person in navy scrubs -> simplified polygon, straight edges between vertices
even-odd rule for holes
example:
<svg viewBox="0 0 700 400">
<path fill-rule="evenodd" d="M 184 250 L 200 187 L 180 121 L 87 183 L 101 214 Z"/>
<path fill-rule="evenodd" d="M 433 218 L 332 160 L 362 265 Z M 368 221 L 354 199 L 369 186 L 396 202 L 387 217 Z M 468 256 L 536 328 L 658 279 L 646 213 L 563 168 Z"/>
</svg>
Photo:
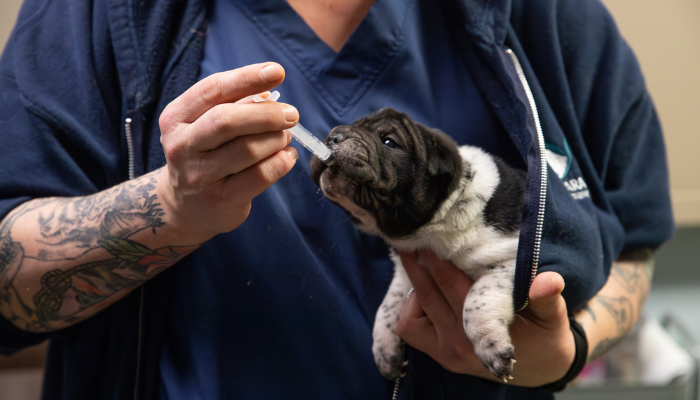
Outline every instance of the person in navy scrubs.
<svg viewBox="0 0 700 400">
<path fill-rule="evenodd" d="M 399 398 L 549 398 L 573 379 L 585 363 L 600 356 L 633 329 L 649 291 L 653 267 L 653 250 L 673 233 L 662 133 L 634 57 L 599 1 L 514 2 L 387 0 L 318 1 L 286 0 L 142 1 L 27 1 L 0 63 L 0 120 L 2 124 L 0 160 L 0 351 L 9 353 L 50 338 L 44 398 L 275 399 L 390 399 L 396 384 L 380 377 L 371 355 L 373 317 L 393 275 L 387 247 L 380 239 L 359 234 L 342 210 L 324 199 L 309 177 L 309 153 L 282 131 L 300 122 L 322 139 L 331 129 L 388 106 L 407 113 L 420 123 L 448 132 L 458 143 L 477 145 L 536 177 L 544 151 L 533 138 L 540 127 L 551 159 L 548 180 L 532 182 L 534 212 L 523 211 L 536 225 L 539 188 L 547 188 L 538 276 L 517 277 L 524 307 L 511 327 L 517 358 L 514 379 L 503 385 L 479 363 L 462 328 L 460 308 L 472 282 L 458 269 L 426 252 L 401 256 L 416 291 L 404 305 L 398 332 L 409 346 L 407 375 L 398 387 Z M 252 103 L 247 96 L 275 89 L 282 93 L 279 102 Z M 523 244 L 526 259 L 536 246 Z M 528 244 L 535 232 L 524 232 Z"/>
</svg>

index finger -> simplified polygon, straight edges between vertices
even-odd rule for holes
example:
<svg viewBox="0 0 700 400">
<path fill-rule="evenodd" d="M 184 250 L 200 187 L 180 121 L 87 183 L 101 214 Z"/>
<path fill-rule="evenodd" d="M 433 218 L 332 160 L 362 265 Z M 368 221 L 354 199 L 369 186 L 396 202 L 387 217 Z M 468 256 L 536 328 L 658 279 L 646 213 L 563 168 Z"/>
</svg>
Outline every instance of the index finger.
<svg viewBox="0 0 700 400">
<path fill-rule="evenodd" d="M 440 289 L 444 297 L 456 315 L 462 315 L 465 299 L 473 283 L 471 279 L 451 262 L 447 260 L 440 259 L 435 253 L 428 251 L 421 251 L 419 255 L 423 262 L 427 265 L 435 283 Z"/>
<path fill-rule="evenodd" d="M 169 104 L 163 112 L 164 119 L 172 124 L 183 123 L 191 123 L 199 118 L 210 109 L 217 105 L 237 101 L 245 97 L 269 90 L 277 86 L 284 80 L 285 71 L 278 63 L 263 63 L 250 65 L 229 71 L 213 74 L 198 82 Z"/>
<path fill-rule="evenodd" d="M 427 267 L 425 267 L 417 254 L 411 253 L 401 253 L 400 255 L 402 264 L 415 290 L 413 297 L 416 297 L 417 302 L 434 325 L 444 328 L 453 325 L 456 321 L 456 315 L 461 316 L 461 311 L 458 315 L 454 313 L 444 295 L 439 287 L 434 281 Z"/>
</svg>

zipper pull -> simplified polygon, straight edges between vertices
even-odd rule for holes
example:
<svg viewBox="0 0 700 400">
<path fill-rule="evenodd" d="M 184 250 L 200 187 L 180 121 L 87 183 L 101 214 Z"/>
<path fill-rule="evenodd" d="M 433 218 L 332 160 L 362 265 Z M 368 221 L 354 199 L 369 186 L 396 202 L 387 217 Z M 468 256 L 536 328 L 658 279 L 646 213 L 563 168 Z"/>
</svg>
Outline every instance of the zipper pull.
<svg viewBox="0 0 700 400">
<path fill-rule="evenodd" d="M 135 163 L 134 146 L 132 127 L 132 118 L 125 118 L 125 131 L 127 147 L 128 161 L 128 179 L 135 179 L 135 168 L 134 161 Z"/>
</svg>

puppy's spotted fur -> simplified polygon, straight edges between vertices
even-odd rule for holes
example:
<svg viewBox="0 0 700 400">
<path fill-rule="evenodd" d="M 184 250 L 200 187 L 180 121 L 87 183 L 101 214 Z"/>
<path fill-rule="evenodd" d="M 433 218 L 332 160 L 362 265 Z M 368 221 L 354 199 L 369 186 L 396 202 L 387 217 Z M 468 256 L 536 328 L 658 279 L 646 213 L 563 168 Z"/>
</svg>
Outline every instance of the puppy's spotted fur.
<svg viewBox="0 0 700 400">
<path fill-rule="evenodd" d="M 514 349 L 507 329 L 514 316 L 512 300 L 513 283 L 525 178 L 525 173 L 510 167 L 500 160 L 473 146 L 458 146 L 445 134 L 412 121 L 408 116 L 391 109 L 384 109 L 347 126 L 341 126 L 334 129 L 326 140 L 336 160 L 330 168 L 314 158 L 311 163 L 313 180 L 319 185 L 328 199 L 344 208 L 358 227 L 365 232 L 381 236 L 399 253 L 430 248 L 438 257 L 451 261 L 475 281 L 465 300 L 463 310 L 464 329 L 482 363 L 496 376 L 504 380 L 513 373 Z M 412 286 L 398 256 L 394 252 L 395 276 L 376 316 L 373 334 L 374 342 L 372 350 L 379 371 L 391 380 L 402 373 L 400 342 L 395 330 L 406 295 Z"/>
</svg>

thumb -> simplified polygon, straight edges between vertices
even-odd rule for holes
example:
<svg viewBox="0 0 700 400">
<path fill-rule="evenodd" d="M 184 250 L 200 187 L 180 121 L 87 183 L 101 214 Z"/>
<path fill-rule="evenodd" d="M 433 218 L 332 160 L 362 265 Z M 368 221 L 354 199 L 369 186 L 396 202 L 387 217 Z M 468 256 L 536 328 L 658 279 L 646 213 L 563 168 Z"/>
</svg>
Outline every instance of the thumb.
<svg viewBox="0 0 700 400">
<path fill-rule="evenodd" d="M 536 276 L 532 284 L 529 294 L 530 300 L 528 308 L 530 314 L 537 319 L 544 323 L 550 322 L 558 325 L 562 319 L 567 319 L 566 303 L 561 294 L 565 286 L 564 280 L 561 275 L 555 272 L 547 271 Z"/>
</svg>

